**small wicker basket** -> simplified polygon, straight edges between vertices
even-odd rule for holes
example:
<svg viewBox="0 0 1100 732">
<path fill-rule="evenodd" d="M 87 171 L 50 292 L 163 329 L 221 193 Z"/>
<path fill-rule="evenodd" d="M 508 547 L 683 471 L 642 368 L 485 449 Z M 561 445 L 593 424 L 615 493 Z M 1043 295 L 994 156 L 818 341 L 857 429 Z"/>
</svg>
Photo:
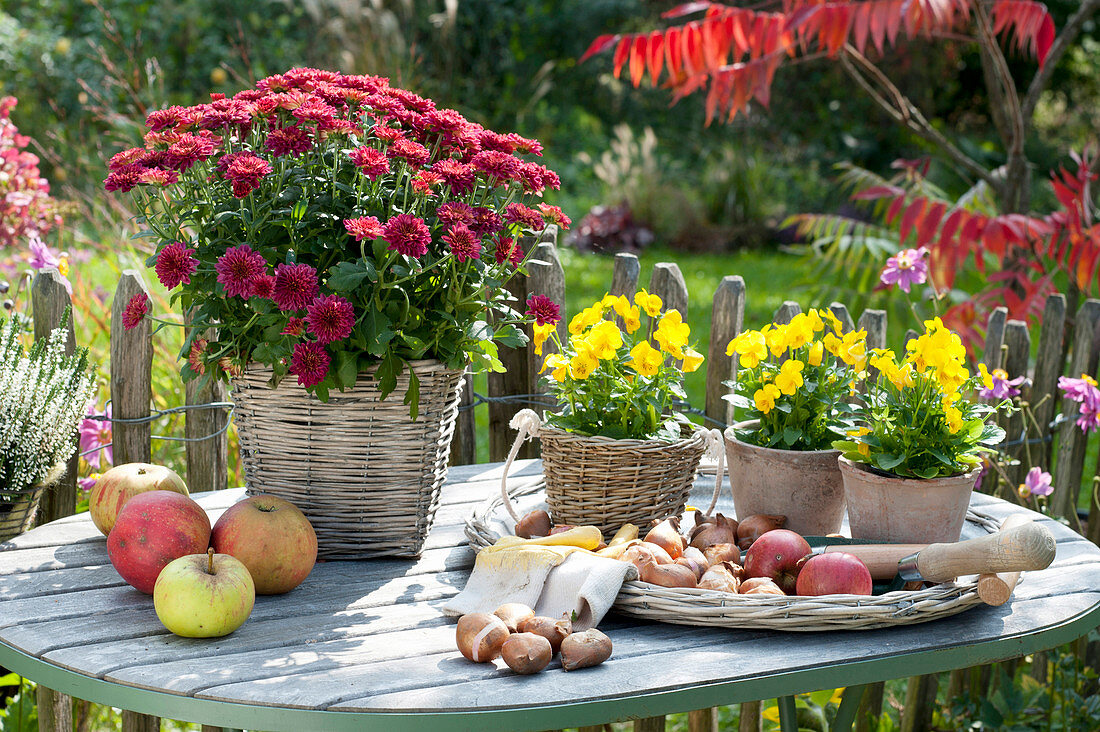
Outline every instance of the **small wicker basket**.
<svg viewBox="0 0 1100 732">
<path fill-rule="evenodd" d="M 450 447 L 457 415 L 463 372 L 449 369 L 436 361 L 412 361 L 411 366 L 420 381 L 419 419 L 412 421 L 402 397 L 408 386 L 407 372 L 398 378 L 397 388 L 383 401 L 372 373 L 362 373 L 354 387 L 344 392 L 333 391 L 327 404 L 310 395 L 290 377 L 271 389 L 272 370 L 251 367 L 233 381 L 234 409 L 248 494 L 267 493 L 281 497 L 297 505 L 312 523 L 318 538 L 318 556 L 330 559 L 360 559 L 393 556 L 419 556 L 436 511 L 440 489 L 446 477 Z"/>
<path fill-rule="evenodd" d="M 679 441 L 613 439 L 577 435 L 543 424 L 539 431 L 546 486 L 546 500 L 555 524 L 596 525 L 605 533 L 612 533 L 625 523 L 647 526 L 650 521 L 682 513 L 693 484 L 697 468 L 706 446 L 705 431 L 697 430 Z"/>
<path fill-rule="evenodd" d="M 52 468 L 43 482 L 26 488 L 17 490 L 0 487 L 0 542 L 6 541 L 28 531 L 32 524 L 42 497 L 46 491 L 57 482 L 64 473 L 67 464 L 61 463 Z"/>
</svg>

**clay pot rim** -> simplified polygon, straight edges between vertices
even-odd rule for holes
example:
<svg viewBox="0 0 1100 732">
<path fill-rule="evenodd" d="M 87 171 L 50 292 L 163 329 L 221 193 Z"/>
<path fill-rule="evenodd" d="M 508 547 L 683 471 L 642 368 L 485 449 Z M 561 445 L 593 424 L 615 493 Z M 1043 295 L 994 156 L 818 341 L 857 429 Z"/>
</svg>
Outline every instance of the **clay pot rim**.
<svg viewBox="0 0 1100 732">
<path fill-rule="evenodd" d="M 723 435 L 726 440 L 733 443 L 768 453 L 795 454 L 806 455 L 818 455 L 822 456 L 830 454 L 840 456 L 840 450 L 833 448 L 821 450 L 791 450 L 779 448 L 765 447 L 742 441 L 736 438 L 735 431 L 738 428 L 746 428 L 750 426 L 758 424 L 759 420 L 749 420 L 735 423 L 724 430 Z"/>
<path fill-rule="evenodd" d="M 838 460 L 841 473 L 861 473 L 900 484 L 904 487 L 915 487 L 950 481 L 959 481 L 965 478 L 975 481 L 981 470 L 980 465 L 969 472 L 926 479 L 897 476 L 871 467 L 864 463 L 860 463 L 841 456 Z"/>
</svg>

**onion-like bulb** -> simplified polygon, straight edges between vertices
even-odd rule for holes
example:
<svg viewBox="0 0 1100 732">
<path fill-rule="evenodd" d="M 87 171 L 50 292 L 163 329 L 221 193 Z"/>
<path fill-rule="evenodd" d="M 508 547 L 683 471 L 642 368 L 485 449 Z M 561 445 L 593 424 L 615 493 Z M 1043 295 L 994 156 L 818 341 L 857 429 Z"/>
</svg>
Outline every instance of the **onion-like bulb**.
<svg viewBox="0 0 1100 732">
<path fill-rule="evenodd" d="M 747 549 L 760 535 L 775 529 L 784 528 L 788 517 L 781 515 L 756 514 L 745 518 L 738 524 L 736 532 L 738 546 L 743 550 Z"/>
<path fill-rule="evenodd" d="M 702 517 L 701 511 L 695 513 L 695 525 L 690 533 L 690 546 L 702 549 L 715 544 L 736 543 L 738 522 L 719 513 L 714 517 Z"/>
<path fill-rule="evenodd" d="M 735 564 L 740 564 L 741 558 L 741 553 L 736 544 L 729 543 L 710 545 L 703 552 L 709 567 L 722 562 L 729 562 Z"/>
<path fill-rule="evenodd" d="M 708 568 L 708 566 L 706 562 L 682 556 L 675 561 L 675 564 L 686 567 L 694 572 L 697 580 L 701 578 Z"/>
<path fill-rule="evenodd" d="M 524 538 L 544 537 L 550 534 L 552 529 L 552 523 L 549 514 L 544 510 L 538 509 L 525 514 L 516 524 L 515 531 L 515 535 Z"/>
<path fill-rule="evenodd" d="M 722 562 L 707 569 L 699 582 L 698 587 L 732 593 L 737 593 L 740 585 L 739 571 L 735 571 L 733 567 L 741 568 L 726 562 Z"/>
<path fill-rule="evenodd" d="M 697 586 L 696 574 L 689 568 L 676 564 L 659 565 L 652 561 L 646 561 L 639 569 L 639 576 L 642 581 L 666 587 L 674 587 L 693 588 Z"/>
<path fill-rule="evenodd" d="M 741 584 L 739 590 L 739 594 L 765 594 L 783 596 L 786 594 L 771 578 L 763 577 L 755 577 L 744 580 Z"/>
<path fill-rule="evenodd" d="M 679 531 L 679 516 L 669 518 L 654 525 L 644 538 L 645 542 L 657 544 L 665 550 L 673 561 L 681 556 L 686 545 L 686 541 Z"/>
</svg>

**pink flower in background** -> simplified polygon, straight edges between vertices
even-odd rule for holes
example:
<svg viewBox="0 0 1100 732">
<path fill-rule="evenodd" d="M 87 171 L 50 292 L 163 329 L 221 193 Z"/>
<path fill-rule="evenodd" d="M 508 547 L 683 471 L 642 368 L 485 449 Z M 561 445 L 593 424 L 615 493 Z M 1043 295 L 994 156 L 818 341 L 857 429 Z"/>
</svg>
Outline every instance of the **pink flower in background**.
<svg viewBox="0 0 1100 732">
<path fill-rule="evenodd" d="M 85 477 L 81 477 L 77 479 L 77 483 L 80 490 L 85 493 L 93 489 L 101 476 L 100 473 L 97 472 Z"/>
<path fill-rule="evenodd" d="M 122 318 L 123 325 L 126 330 L 131 330 L 139 325 L 149 312 L 149 299 L 147 293 L 138 293 L 132 297 L 125 307 Z"/>
<path fill-rule="evenodd" d="M 1064 392 L 1065 397 L 1080 404 L 1076 424 L 1087 433 L 1100 428 L 1100 392 L 1097 381 L 1086 374 L 1082 374 L 1081 378 L 1060 377 L 1058 383 L 1059 388 Z"/>
<path fill-rule="evenodd" d="M 322 382 L 327 374 L 331 360 L 330 356 L 321 345 L 315 342 L 302 342 L 294 346 L 289 373 L 297 376 L 299 385 L 310 387 Z"/>
<path fill-rule="evenodd" d="M 94 403 L 88 405 L 87 416 L 81 423 L 79 430 L 79 450 L 88 464 L 97 470 L 102 467 L 101 458 L 108 464 L 113 463 L 112 433 L 111 416 L 111 404 L 107 404 L 103 413 L 96 410 Z"/>
<path fill-rule="evenodd" d="M 1009 380 L 1007 372 L 1002 369 L 995 369 L 991 372 L 987 370 L 985 364 L 978 364 L 983 384 L 983 388 L 979 390 L 979 396 L 989 399 L 1001 399 L 1018 396 L 1021 392 L 1019 387 L 1029 381 L 1023 376 Z"/>
<path fill-rule="evenodd" d="M 1018 487 L 1018 492 L 1021 498 L 1026 498 L 1032 495 L 1041 496 L 1049 496 L 1053 490 L 1051 473 L 1042 470 L 1037 466 L 1031 468 L 1027 474 L 1025 482 Z"/>
<path fill-rule="evenodd" d="M 317 337 L 319 343 L 328 343 L 346 338 L 351 332 L 355 323 L 354 309 L 350 302 L 343 298 L 336 295 L 316 298 L 307 308 L 307 321 L 310 333 Z"/>
<path fill-rule="evenodd" d="M 187 247 L 181 242 L 176 241 L 169 244 L 162 249 L 157 256 L 155 266 L 155 271 L 160 282 L 168 289 L 172 289 L 182 284 L 190 284 L 190 276 L 197 270 L 198 260 L 194 258 L 195 250 Z"/>
<path fill-rule="evenodd" d="M 904 292 L 909 293 L 912 284 L 922 284 L 927 281 L 928 273 L 928 264 L 926 258 L 928 251 L 927 246 L 914 249 L 906 249 L 889 258 L 880 276 L 881 283 L 887 286 L 898 285 Z"/>
</svg>

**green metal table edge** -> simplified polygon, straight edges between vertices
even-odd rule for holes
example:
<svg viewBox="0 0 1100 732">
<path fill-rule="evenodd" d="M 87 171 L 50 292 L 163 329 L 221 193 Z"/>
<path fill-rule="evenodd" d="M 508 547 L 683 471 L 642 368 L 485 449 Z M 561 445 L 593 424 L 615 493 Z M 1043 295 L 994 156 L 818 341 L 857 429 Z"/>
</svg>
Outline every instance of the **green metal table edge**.
<svg viewBox="0 0 1100 732">
<path fill-rule="evenodd" d="M 1033 634 L 1019 634 L 970 646 L 955 646 L 768 674 L 745 680 L 696 684 L 682 688 L 571 703 L 522 708 L 422 712 L 408 711 L 351 712 L 254 705 L 203 699 L 119 684 L 57 667 L 0 642 L 0 665 L 47 687 L 75 697 L 136 712 L 202 724 L 279 732 L 301 732 L 315 729 L 330 732 L 351 732 L 370 728 L 392 732 L 422 730 L 429 722 L 436 732 L 467 730 L 546 730 L 657 716 L 697 709 L 786 696 L 827 688 L 852 687 L 882 680 L 940 672 L 1012 658 L 1073 641 L 1100 625 L 1100 602 L 1087 611 Z M 583 685 L 583 671 L 574 673 Z"/>
</svg>

